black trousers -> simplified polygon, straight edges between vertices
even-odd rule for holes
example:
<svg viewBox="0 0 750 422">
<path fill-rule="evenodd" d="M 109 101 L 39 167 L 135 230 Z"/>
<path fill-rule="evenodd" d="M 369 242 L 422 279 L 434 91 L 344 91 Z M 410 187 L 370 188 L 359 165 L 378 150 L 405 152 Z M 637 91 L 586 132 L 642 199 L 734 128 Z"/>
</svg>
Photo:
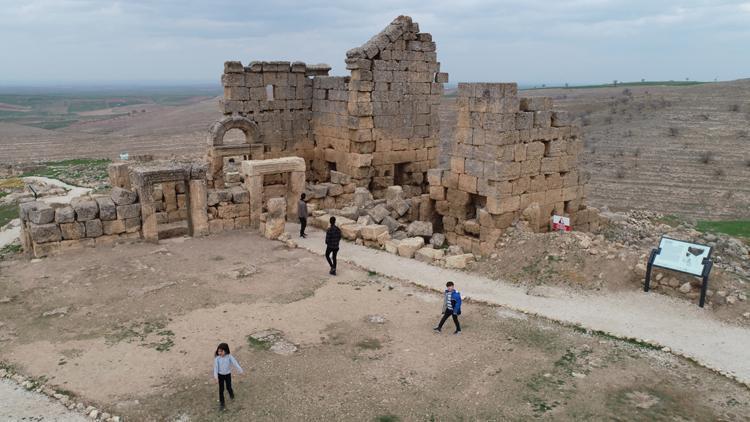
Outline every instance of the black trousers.
<svg viewBox="0 0 750 422">
<path fill-rule="evenodd" d="M 339 248 L 334 249 L 330 247 L 326 248 L 325 256 L 331 268 L 331 269 L 335 270 L 337 265 L 337 254 L 339 250 Z"/>
<path fill-rule="evenodd" d="M 456 331 L 461 331 L 460 324 L 458 320 L 458 315 L 454 314 L 452 310 L 448 309 L 446 309 L 439 323 L 438 328 L 439 329 L 441 329 L 444 324 L 448 318 L 448 317 L 452 316 L 453 321 L 456 327 Z"/>
<path fill-rule="evenodd" d="M 218 374 L 219 392 L 219 397 L 221 405 L 225 405 L 224 393 L 225 385 L 230 397 L 230 398 L 234 398 L 234 395 L 232 387 L 231 374 L 221 375 L 223 374 Z"/>
<path fill-rule="evenodd" d="M 301 217 L 299 218 L 300 224 L 300 236 L 304 236 L 307 223 L 307 218 Z"/>
</svg>

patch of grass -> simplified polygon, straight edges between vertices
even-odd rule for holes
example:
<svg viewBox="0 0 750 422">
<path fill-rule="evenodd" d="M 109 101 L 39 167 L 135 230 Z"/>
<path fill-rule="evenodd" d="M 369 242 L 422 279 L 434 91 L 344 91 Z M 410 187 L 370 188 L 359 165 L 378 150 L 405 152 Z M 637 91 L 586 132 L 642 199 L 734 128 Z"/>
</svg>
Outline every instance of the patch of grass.
<svg viewBox="0 0 750 422">
<path fill-rule="evenodd" d="M 266 341 L 253 338 L 252 336 L 248 335 L 247 338 L 248 345 L 253 349 L 257 350 L 266 351 L 270 349 L 272 345 L 271 341 Z"/>
<path fill-rule="evenodd" d="M 173 336 L 174 338 L 174 333 L 170 330 L 164 330 L 156 334 L 163 337 L 157 342 L 149 343 L 147 346 L 155 349 L 160 352 L 169 351 L 174 345 Z"/>
<path fill-rule="evenodd" d="M 0 227 L 5 225 L 9 223 L 12 219 L 18 218 L 18 205 L 9 204 L 0 206 Z"/>
<path fill-rule="evenodd" d="M 368 270 L 368 276 L 374 277 L 372 276 L 376 276 L 379 274 L 376 271 Z"/>
<path fill-rule="evenodd" d="M 102 182 L 108 179 L 107 167 L 112 161 L 108 159 L 73 159 L 69 160 L 42 163 L 41 167 L 23 174 L 22 177 L 31 176 L 38 176 L 54 178 L 73 184 L 77 180 L 82 178 Z"/>
<path fill-rule="evenodd" d="M 25 185 L 22 179 L 15 177 L 11 177 L 13 178 L 0 179 L 0 189 L 22 189 Z"/>
<path fill-rule="evenodd" d="M 740 237 L 750 239 L 750 220 L 735 220 L 731 221 L 698 221 L 696 228 L 698 231 L 705 232 L 721 233 L 736 237 Z"/>
<path fill-rule="evenodd" d="M 386 414 L 388 415 L 383 415 L 377 416 L 374 420 L 377 422 L 397 422 L 401 420 L 398 416 L 391 414 Z"/>
<path fill-rule="evenodd" d="M 357 343 L 356 346 L 363 349 L 372 350 L 376 350 L 382 348 L 382 345 L 379 339 L 371 338 L 367 338 Z"/>
<path fill-rule="evenodd" d="M 22 246 L 18 244 L 9 244 L 0 249 L 0 259 L 4 259 L 5 257 L 19 253 L 22 251 Z"/>
</svg>

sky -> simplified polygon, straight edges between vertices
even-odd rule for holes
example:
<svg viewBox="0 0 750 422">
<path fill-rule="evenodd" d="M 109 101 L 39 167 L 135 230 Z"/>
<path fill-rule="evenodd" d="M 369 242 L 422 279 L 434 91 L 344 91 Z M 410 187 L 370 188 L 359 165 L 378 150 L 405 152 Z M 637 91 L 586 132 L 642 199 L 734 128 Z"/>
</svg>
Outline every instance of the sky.
<svg viewBox="0 0 750 422">
<path fill-rule="evenodd" d="M 442 70 L 450 73 L 450 82 L 516 81 L 522 84 L 579 84 L 645 80 L 728 80 L 750 77 L 750 0 L 735 1 L 609 0 L 399 0 L 355 1 L 279 0 L 271 2 L 238 0 L 199 1 L 195 0 L 0 0 L 0 85 L 143 83 L 169 84 L 218 83 L 225 60 L 239 60 L 246 64 L 253 60 L 295 60 L 333 65 L 332 75 L 345 75 L 345 51 L 362 44 L 402 13 L 413 17 L 422 31 L 433 34 Z"/>
</svg>

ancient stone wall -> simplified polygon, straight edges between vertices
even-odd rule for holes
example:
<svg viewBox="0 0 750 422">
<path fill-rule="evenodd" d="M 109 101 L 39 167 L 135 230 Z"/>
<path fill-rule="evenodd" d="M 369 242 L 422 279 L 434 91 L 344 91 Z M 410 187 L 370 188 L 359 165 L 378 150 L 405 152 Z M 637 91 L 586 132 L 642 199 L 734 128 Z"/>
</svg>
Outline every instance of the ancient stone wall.
<svg viewBox="0 0 750 422">
<path fill-rule="evenodd" d="M 572 221 L 579 229 L 588 230 L 589 214 L 584 204 L 586 175 L 577 170 L 577 159 L 582 147 L 581 130 L 567 113 L 553 110 L 551 99 L 546 97 L 519 98 L 516 83 L 461 83 L 458 90 L 458 119 L 449 170 L 433 170 L 429 173 L 431 198 L 436 201 L 436 210 L 441 216 L 448 243 L 461 245 L 465 250 L 485 254 L 491 250 L 503 229 L 523 218 L 534 232 L 548 230 L 550 217 L 554 214 L 570 216 Z"/>
<path fill-rule="evenodd" d="M 224 99 L 219 104 L 224 114 L 244 116 L 258 124 L 259 140 L 265 147 L 265 159 L 291 155 L 301 156 L 307 160 L 312 160 L 313 143 L 310 126 L 312 107 L 312 76 L 327 74 L 329 67 L 322 65 L 308 66 L 300 61 L 292 63 L 283 61 L 263 62 L 255 61 L 246 66 L 236 61 L 225 62 L 224 73 L 221 78 L 224 89 Z"/>
</svg>

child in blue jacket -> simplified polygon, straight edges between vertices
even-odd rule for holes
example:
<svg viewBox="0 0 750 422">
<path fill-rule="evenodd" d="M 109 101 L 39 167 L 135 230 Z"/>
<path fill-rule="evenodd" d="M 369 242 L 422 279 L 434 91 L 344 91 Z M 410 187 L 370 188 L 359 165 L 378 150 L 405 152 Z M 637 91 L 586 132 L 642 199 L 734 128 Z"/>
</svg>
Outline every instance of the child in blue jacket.
<svg viewBox="0 0 750 422">
<path fill-rule="evenodd" d="M 444 293 L 445 297 L 443 305 L 443 315 L 437 327 L 433 328 L 437 332 L 441 332 L 442 327 L 446 320 L 451 316 L 456 327 L 454 334 L 460 334 L 461 332 L 460 324 L 457 316 L 461 314 L 461 297 L 459 292 L 454 289 L 454 283 L 449 281 L 446 285 L 446 289 Z"/>
</svg>

